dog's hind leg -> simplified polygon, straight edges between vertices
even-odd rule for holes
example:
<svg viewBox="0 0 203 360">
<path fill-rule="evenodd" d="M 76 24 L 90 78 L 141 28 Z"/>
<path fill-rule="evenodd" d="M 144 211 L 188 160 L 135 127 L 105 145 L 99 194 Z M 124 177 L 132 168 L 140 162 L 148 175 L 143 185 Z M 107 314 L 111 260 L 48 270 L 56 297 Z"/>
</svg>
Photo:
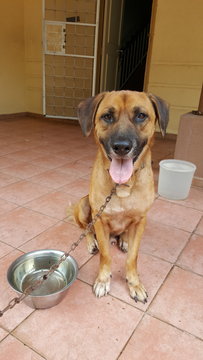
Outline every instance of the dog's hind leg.
<svg viewBox="0 0 203 360">
<path fill-rule="evenodd" d="M 89 253 L 94 255 L 94 254 L 98 253 L 98 244 L 94 233 L 90 232 L 92 233 L 87 234 L 86 238 L 87 242 L 87 248 L 89 252 Z"/>
<path fill-rule="evenodd" d="M 87 225 L 91 222 L 92 218 L 91 217 L 91 210 L 89 202 L 89 197 L 88 195 L 84 197 L 74 206 L 73 211 L 74 218 L 76 222 L 82 229 L 86 229 Z M 87 245 L 88 250 L 90 254 L 94 254 L 98 252 L 98 245 L 95 237 L 94 230 L 93 228 L 93 231 L 89 233 L 86 235 Z"/>
<path fill-rule="evenodd" d="M 125 233 L 120 234 L 118 237 L 118 241 L 117 239 L 118 246 L 122 252 L 127 253 L 128 249 L 128 235 Z"/>
<path fill-rule="evenodd" d="M 132 223 L 134 224 L 131 224 L 128 230 L 128 251 L 126 267 L 126 278 L 130 292 L 130 296 L 136 301 L 140 301 L 144 303 L 147 302 L 147 298 L 148 296 L 146 291 L 144 287 L 139 280 L 138 274 L 137 271 L 137 261 L 138 251 L 142 234 L 144 230 L 146 221 L 146 217 L 142 217 L 138 224 Z"/>
</svg>

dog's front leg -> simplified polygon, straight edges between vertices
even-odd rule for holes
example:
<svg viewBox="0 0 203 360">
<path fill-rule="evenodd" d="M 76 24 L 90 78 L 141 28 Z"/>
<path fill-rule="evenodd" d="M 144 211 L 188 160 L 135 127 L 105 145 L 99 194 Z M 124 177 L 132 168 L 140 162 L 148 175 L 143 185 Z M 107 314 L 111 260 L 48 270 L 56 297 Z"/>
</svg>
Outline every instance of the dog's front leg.
<svg viewBox="0 0 203 360">
<path fill-rule="evenodd" d="M 109 248 L 109 232 L 108 227 L 103 224 L 101 220 L 102 219 L 98 219 L 94 226 L 97 240 L 100 254 L 100 258 L 99 273 L 97 277 L 93 286 L 93 290 L 96 296 L 100 297 L 104 296 L 108 294 L 110 290 L 110 282 L 111 272 L 110 268 L 111 264 L 111 260 Z"/>
<path fill-rule="evenodd" d="M 126 277 L 128 284 L 129 289 L 130 291 L 130 295 L 136 302 L 139 301 L 143 302 L 143 303 L 147 302 L 147 298 L 148 296 L 146 291 L 144 287 L 139 280 L 138 274 L 137 271 L 137 259 L 140 242 L 145 227 L 146 221 L 146 217 L 142 217 L 138 224 L 135 223 L 131 224 L 128 230 L 128 251 L 126 267 Z"/>
</svg>

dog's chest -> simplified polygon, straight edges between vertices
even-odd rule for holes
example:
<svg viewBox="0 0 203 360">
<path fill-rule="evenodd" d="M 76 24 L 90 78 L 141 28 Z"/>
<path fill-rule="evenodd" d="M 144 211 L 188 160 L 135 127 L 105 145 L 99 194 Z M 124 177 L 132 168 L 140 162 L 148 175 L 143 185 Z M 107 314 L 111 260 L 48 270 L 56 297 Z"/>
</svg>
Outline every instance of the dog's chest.
<svg viewBox="0 0 203 360">
<path fill-rule="evenodd" d="M 120 198 L 116 197 L 111 200 L 111 202 L 107 207 L 104 212 L 103 217 L 104 220 L 108 225 L 111 233 L 117 235 L 115 234 L 120 234 L 126 230 L 130 224 L 134 222 L 134 223 L 139 222 L 140 219 L 144 214 L 146 210 L 146 205 L 141 206 L 130 198 Z"/>
<path fill-rule="evenodd" d="M 136 216 L 132 217 L 130 213 L 127 214 L 126 212 L 118 212 L 120 213 L 115 213 L 109 216 L 108 217 L 106 222 L 108 225 L 109 230 L 110 234 L 115 235 L 119 235 L 127 230 L 131 223 L 134 222 L 138 223 L 140 219 L 140 216 Z"/>
<path fill-rule="evenodd" d="M 138 223 L 142 217 L 146 215 L 154 200 L 154 191 L 153 178 L 151 168 L 146 166 L 136 177 L 136 183 L 129 187 L 123 185 L 116 188 L 116 193 L 112 197 L 110 201 L 104 211 L 101 217 L 103 224 L 108 226 L 110 233 L 115 234 L 120 234 L 125 231 L 133 223 Z M 105 199 L 109 192 L 102 193 L 101 191 L 95 191 L 90 193 L 89 200 L 90 200 L 90 204 L 94 214 L 98 212 L 99 208 L 105 201 Z M 105 183 L 104 180 L 101 185 L 101 190 Z"/>
</svg>

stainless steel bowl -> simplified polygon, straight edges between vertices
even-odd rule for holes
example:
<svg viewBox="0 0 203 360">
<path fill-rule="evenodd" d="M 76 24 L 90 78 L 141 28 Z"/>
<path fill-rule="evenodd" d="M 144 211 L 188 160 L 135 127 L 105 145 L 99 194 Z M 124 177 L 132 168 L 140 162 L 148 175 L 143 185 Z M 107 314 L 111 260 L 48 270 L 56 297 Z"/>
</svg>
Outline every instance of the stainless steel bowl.
<svg viewBox="0 0 203 360">
<path fill-rule="evenodd" d="M 40 250 L 38 251 L 33 251 L 25 254 L 16 259 L 10 266 L 7 273 L 7 278 L 10 285 L 18 294 L 22 294 L 23 291 L 36 280 L 47 272 L 53 264 L 57 264 L 64 252 L 57 250 Z M 53 272 L 43 283 L 40 287 L 35 290 L 27 297 L 23 300 L 27 305 L 33 308 L 43 309 L 52 307 L 58 304 L 62 300 L 71 284 L 75 281 L 78 271 L 77 263 L 73 257 L 69 256 L 66 260 L 61 263 L 58 269 Z"/>
</svg>

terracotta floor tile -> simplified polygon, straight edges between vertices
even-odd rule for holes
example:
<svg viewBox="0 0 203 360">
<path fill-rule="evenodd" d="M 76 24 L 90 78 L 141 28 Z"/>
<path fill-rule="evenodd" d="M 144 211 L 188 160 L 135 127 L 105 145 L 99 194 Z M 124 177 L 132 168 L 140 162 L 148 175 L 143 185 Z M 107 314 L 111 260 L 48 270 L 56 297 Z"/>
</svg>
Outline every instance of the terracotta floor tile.
<svg viewBox="0 0 203 360">
<path fill-rule="evenodd" d="M 160 290 L 150 308 L 150 313 L 155 316 L 179 328 L 199 337 L 203 337 L 203 309 L 202 304 L 203 304 L 202 279 L 199 275 L 175 267 L 172 271 Z"/>
<path fill-rule="evenodd" d="M 4 168 L 0 174 L 0 188 L 16 182 L 20 180 L 19 178 L 12 176 L 8 174 L 3 173 Z"/>
<path fill-rule="evenodd" d="M 58 191 L 56 191 L 43 196 L 26 204 L 26 207 L 57 219 L 62 220 L 67 216 L 66 213 L 67 209 L 70 204 L 75 202 L 77 199 L 73 196 L 64 192 Z"/>
<path fill-rule="evenodd" d="M 140 311 L 111 297 L 106 297 L 101 299 L 97 299 L 92 296 L 92 291 L 89 285 L 77 281 L 69 290 L 68 294 L 60 304 L 53 308 L 41 311 L 37 311 L 13 332 L 21 341 L 35 350 L 50 360 L 78 359 L 89 360 L 101 359 L 105 360 L 116 359 L 131 334 L 136 326 L 142 315 Z M 44 338 L 43 332 L 39 329 L 46 329 L 46 342 Z"/>
<path fill-rule="evenodd" d="M 15 165 L 20 162 L 13 159 L 8 158 L 7 156 L 2 156 L 4 157 L 0 157 L 0 169 L 2 169 L 8 167 L 12 165 Z"/>
<path fill-rule="evenodd" d="M 201 275 L 203 275 L 203 236 L 193 235 L 185 248 L 177 262 L 180 266 L 184 268 L 195 272 Z"/>
<path fill-rule="evenodd" d="M 140 253 L 138 257 L 138 271 L 141 281 L 147 290 L 149 296 L 147 304 L 137 303 L 130 297 L 128 289 L 125 278 L 125 264 L 127 255 L 123 253 L 115 246 L 111 246 L 112 262 L 112 274 L 111 287 L 110 294 L 126 302 L 143 310 L 146 310 L 171 268 L 171 264 L 155 258 L 149 255 L 144 254 Z M 79 273 L 78 278 L 92 285 L 98 273 L 99 265 L 99 255 L 97 254 L 86 264 L 81 268 Z"/>
<path fill-rule="evenodd" d="M 189 238 L 190 233 L 173 227 L 172 226 L 164 225 L 158 222 L 155 222 L 149 218 L 143 236 L 140 249 L 145 252 L 171 262 L 175 262 L 180 253 L 184 247 Z"/>
<path fill-rule="evenodd" d="M 195 232 L 198 234 L 203 235 L 203 216 L 199 223 Z"/>
<path fill-rule="evenodd" d="M 1 328 L 0 329 L 0 341 L 2 341 L 8 334 L 8 332 Z"/>
<path fill-rule="evenodd" d="M 80 159 L 82 155 L 86 154 L 87 149 L 87 145 L 82 145 L 78 146 L 79 142 L 77 139 L 71 139 L 73 140 L 68 139 L 67 141 L 68 147 L 65 149 L 61 150 L 57 152 L 57 156 L 58 156 L 65 159 L 67 163 L 72 162 L 74 162 Z"/>
<path fill-rule="evenodd" d="M 6 173 L 5 174 L 14 176 L 21 179 L 26 179 L 38 174 L 42 173 L 44 170 L 42 167 L 36 166 L 29 163 L 24 162 L 16 165 L 13 165 L 4 169 L 2 169 L 2 173 Z"/>
<path fill-rule="evenodd" d="M 57 220 L 41 214 L 32 211 L 28 209 L 22 208 L 18 208 L 4 215 L 0 215 L 0 241 L 8 244 L 14 246 L 12 247 L 17 247 L 21 245 L 27 241 L 38 235 L 45 230 L 55 224 Z"/>
<path fill-rule="evenodd" d="M 14 251 L 0 259 L 0 295 L 1 293 L 0 300 L 0 309 L 2 309 L 8 305 L 8 302 L 16 296 L 16 293 L 11 288 L 7 281 L 7 272 L 8 268 L 14 260 L 18 257 L 22 255 L 22 252 L 18 251 L 19 250 L 14 250 Z M 20 324 L 27 316 L 33 312 L 33 309 L 30 308 L 23 303 L 17 305 L 12 309 L 7 311 L 0 319 L 0 326 L 9 331 L 13 330 L 16 326 Z M 1 355 L 1 350 L 0 353 Z"/>
<path fill-rule="evenodd" d="M 76 166 L 76 167 L 80 169 L 82 168 L 82 170 L 85 169 L 85 172 L 87 167 L 92 171 L 93 166 L 96 155 L 96 153 L 94 153 L 90 152 L 89 155 L 87 155 L 83 158 L 81 153 L 81 157 Z"/>
<path fill-rule="evenodd" d="M 80 159 L 81 155 L 81 154 L 77 152 L 78 153 L 75 153 L 69 150 L 65 150 L 59 149 L 61 150 L 56 153 L 57 157 L 59 157 L 65 159 L 67 163 L 75 160 Z"/>
<path fill-rule="evenodd" d="M 80 198 L 88 194 L 89 192 L 90 183 L 89 180 L 85 179 L 84 179 L 78 178 L 80 179 L 76 179 L 70 183 L 64 186 L 59 190 L 64 191 L 73 195 L 79 198 Z"/>
<path fill-rule="evenodd" d="M 171 201 L 174 203 L 180 204 L 186 206 L 186 207 L 190 207 L 198 210 L 203 211 L 203 189 L 199 189 L 192 187 L 190 190 L 190 191 L 189 195 L 187 199 L 183 200 L 174 201 L 170 200 Z M 160 198 L 161 200 L 161 197 Z"/>
<path fill-rule="evenodd" d="M 156 319 L 146 315 L 139 324 L 133 335 L 119 359 L 120 360 L 159 360 L 188 360 L 192 359 L 199 360 L 202 358 L 203 348 L 202 342 L 198 339 L 171 326 Z"/>
<path fill-rule="evenodd" d="M 44 157 L 45 156 L 46 156 L 50 158 L 51 148 L 49 144 L 48 143 L 48 138 L 43 144 L 41 140 L 31 140 L 31 145 L 33 146 L 32 150 L 37 152 L 41 155 L 40 156 L 31 160 L 32 161 L 39 159 L 37 158 L 42 158 L 42 153 Z"/>
<path fill-rule="evenodd" d="M 90 184 L 91 174 L 86 174 L 88 175 L 83 175 L 79 178 L 83 179 L 88 180 L 89 185 Z"/>
<path fill-rule="evenodd" d="M 5 200 L 1 199 L 0 200 L 0 215 L 6 214 L 5 213 L 10 211 L 16 208 L 18 206 L 14 204 Z"/>
<path fill-rule="evenodd" d="M 75 173 L 66 174 L 56 170 L 48 170 L 36 176 L 30 178 L 29 180 L 35 183 L 41 184 L 45 186 L 49 187 L 53 189 L 56 189 L 61 187 L 72 182 L 72 181 L 76 179 L 76 177 Z"/>
<path fill-rule="evenodd" d="M 1 146 L 4 146 L 8 144 L 8 136 L 7 138 L 4 134 L 3 138 L 2 136 L 0 136 L 0 140 Z M 7 131 L 7 130 L 0 128 L 1 134 L 4 132 L 5 134 Z"/>
<path fill-rule="evenodd" d="M 17 160 L 23 162 L 23 161 L 28 162 L 29 162 L 37 158 L 41 157 L 41 152 L 34 149 L 29 149 L 25 151 L 18 151 L 14 153 L 7 155 L 7 158 Z"/>
<path fill-rule="evenodd" d="M 6 255 L 10 252 L 13 251 L 13 247 L 10 246 L 4 243 L 3 244 L 0 240 L 0 258 L 1 258 Z"/>
<path fill-rule="evenodd" d="M 81 233 L 80 229 L 74 225 L 67 223 L 60 222 L 33 239 L 28 242 L 19 248 L 23 251 L 28 252 L 33 250 L 44 249 L 55 249 L 64 251 L 68 251 L 70 247 L 73 242 L 77 241 Z M 71 255 L 76 259 L 79 267 L 81 267 L 92 255 L 89 254 L 86 247 L 86 241 L 85 238 Z"/>
<path fill-rule="evenodd" d="M 195 229 L 202 215 L 200 211 L 172 203 L 172 202 L 157 199 L 148 213 L 148 217 L 153 220 L 161 223 L 166 225 L 173 226 L 180 229 L 191 232 Z"/>
<path fill-rule="evenodd" d="M 29 146 L 26 142 L 22 141 L 22 142 L 11 143 L 7 145 L 1 146 L 0 151 L 0 156 L 5 155 L 7 155 L 14 152 L 19 151 L 26 151 Z"/>
<path fill-rule="evenodd" d="M 94 162 L 96 158 L 96 155 L 97 151 L 96 147 L 87 155 L 81 154 L 81 158 L 80 158 L 82 162 L 84 162 L 88 161 L 89 164 L 90 162 L 91 167 Z"/>
<path fill-rule="evenodd" d="M 21 342 L 12 336 L 10 334 L 0 345 L 0 360 L 10 360 L 15 358 L 15 360 L 29 360 L 27 359 L 36 360 L 42 360 L 45 358 L 43 358 L 38 354 L 31 349 L 27 347 Z"/>
<path fill-rule="evenodd" d="M 46 155 L 39 158 L 33 160 L 32 163 L 32 164 L 43 167 L 48 169 L 52 169 L 57 168 L 65 164 L 68 161 L 65 159 L 63 159 L 59 157 L 57 157 L 53 155 Z"/>
<path fill-rule="evenodd" d="M 149 294 L 149 301 L 147 305 L 136 303 L 130 298 L 125 280 L 125 265 L 126 255 L 112 245 L 111 250 L 113 258 L 111 292 L 109 296 L 98 299 L 93 296 L 91 287 L 98 270 L 98 255 L 92 256 L 87 252 L 85 238 L 72 254 L 81 268 L 78 275 L 81 280 L 77 280 L 69 290 L 64 300 L 54 308 L 41 311 L 35 311 L 23 304 L 18 305 L 0 318 L 0 360 L 14 359 L 51 360 L 101 359 L 112 360 L 120 359 L 125 360 L 163 360 L 181 360 L 200 359 L 200 340 L 194 336 L 200 336 L 201 330 L 202 301 L 200 292 L 202 268 L 201 258 L 203 230 L 203 189 L 191 188 L 189 199 L 175 202 L 158 198 L 149 213 L 147 225 L 142 241 L 138 261 L 139 275 Z M 11 262 L 23 252 L 45 248 L 61 249 L 67 251 L 71 243 L 77 240 L 82 231 L 77 226 L 70 223 L 66 217 L 66 210 L 70 201 L 74 202 L 88 193 L 89 179 L 97 149 L 92 134 L 87 138 L 83 137 L 80 127 L 60 121 L 24 117 L 0 122 L 0 258 L 0 309 L 4 307 L 15 294 L 8 284 L 6 278 L 7 269 Z M 159 136 L 155 141 L 153 152 L 156 185 L 157 189 L 159 161 L 164 158 L 172 158 L 176 141 L 162 140 Z M 15 328 L 15 336 L 7 334 Z M 172 265 L 177 261 L 177 266 L 170 272 Z M 142 320 L 143 311 L 148 312 Z M 155 318 L 148 314 L 154 314 Z"/>
<path fill-rule="evenodd" d="M 12 184 L 11 184 L 0 189 L 0 196 L 1 198 L 12 202 L 16 204 L 22 205 L 45 194 L 46 193 L 50 192 L 50 189 L 42 185 L 33 183 L 25 180 L 23 180 L 16 183 Z"/>
<path fill-rule="evenodd" d="M 83 161 L 79 160 L 75 160 L 75 161 L 70 162 L 58 168 L 58 170 L 67 173 L 65 172 L 75 171 L 73 170 L 77 171 L 78 175 L 78 176 L 82 176 L 90 174 L 92 170 L 92 165 L 93 167 L 92 161 L 88 162 Z"/>
</svg>

